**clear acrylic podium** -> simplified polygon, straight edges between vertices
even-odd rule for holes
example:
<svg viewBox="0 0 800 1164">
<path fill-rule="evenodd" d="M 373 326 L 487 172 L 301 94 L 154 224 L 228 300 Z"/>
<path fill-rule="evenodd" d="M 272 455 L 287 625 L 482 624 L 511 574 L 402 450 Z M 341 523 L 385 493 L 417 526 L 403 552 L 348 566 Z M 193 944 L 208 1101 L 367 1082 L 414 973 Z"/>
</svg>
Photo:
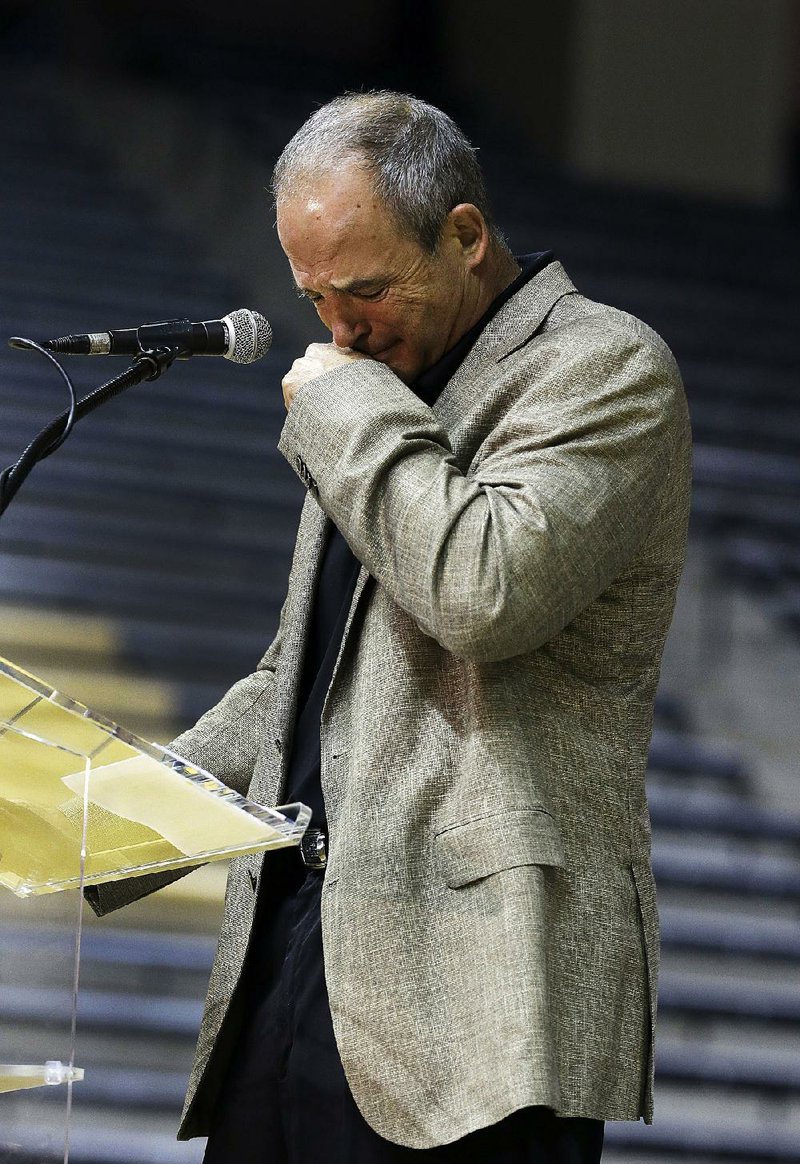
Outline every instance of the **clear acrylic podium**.
<svg viewBox="0 0 800 1164">
<path fill-rule="evenodd" d="M 63 1159 L 68 1159 L 69 1119 L 73 1084 L 84 1076 L 74 1062 L 83 888 L 142 874 L 179 870 L 222 859 L 300 843 L 311 816 L 302 803 L 268 809 L 243 798 L 212 776 L 158 745 L 147 742 L 59 692 L 0 657 L 0 886 L 28 902 L 69 889 L 75 889 L 70 965 L 64 967 L 70 987 L 53 992 L 68 1006 L 60 1021 L 55 1017 L 53 1047 L 37 1045 L 31 1055 L 13 1041 L 19 1015 L 32 1005 L 25 995 L 25 984 L 3 983 L 13 959 L 14 943 L 22 950 L 26 936 L 11 923 L 0 948 L 1 1024 L 13 1033 L 0 1042 L 0 1093 L 66 1083 L 66 1136 Z M 4 1153 L 3 1120 L 0 1114 L 0 1162 L 12 1156 Z"/>
</svg>

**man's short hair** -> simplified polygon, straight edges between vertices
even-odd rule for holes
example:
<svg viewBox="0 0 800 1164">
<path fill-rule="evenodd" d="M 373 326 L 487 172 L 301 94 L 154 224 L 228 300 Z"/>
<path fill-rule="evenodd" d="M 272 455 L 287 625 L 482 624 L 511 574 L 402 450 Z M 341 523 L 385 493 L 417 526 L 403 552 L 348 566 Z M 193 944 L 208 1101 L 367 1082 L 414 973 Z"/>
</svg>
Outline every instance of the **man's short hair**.
<svg viewBox="0 0 800 1164">
<path fill-rule="evenodd" d="M 504 241 L 493 225 L 483 175 L 470 142 L 450 117 L 437 108 L 407 94 L 388 90 L 359 93 L 347 92 L 318 109 L 293 136 L 276 163 L 272 179 L 272 191 L 276 203 L 290 195 L 294 187 L 352 160 L 363 165 L 372 178 L 375 191 L 403 227 L 408 230 L 426 251 L 435 253 L 447 215 L 458 203 L 473 203 L 482 213 L 496 242 Z"/>
</svg>

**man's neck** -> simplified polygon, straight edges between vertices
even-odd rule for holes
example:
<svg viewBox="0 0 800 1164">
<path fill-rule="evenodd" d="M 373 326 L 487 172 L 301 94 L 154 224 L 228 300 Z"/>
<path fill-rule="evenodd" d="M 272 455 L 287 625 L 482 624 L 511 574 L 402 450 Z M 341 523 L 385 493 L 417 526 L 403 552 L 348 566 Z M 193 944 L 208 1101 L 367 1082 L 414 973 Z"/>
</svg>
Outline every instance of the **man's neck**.
<svg viewBox="0 0 800 1164">
<path fill-rule="evenodd" d="M 481 290 L 479 308 L 475 315 L 475 321 L 484 314 L 495 299 L 519 276 L 521 268 L 514 256 L 503 246 L 498 245 L 491 248 L 486 258 L 487 265 Z"/>
</svg>

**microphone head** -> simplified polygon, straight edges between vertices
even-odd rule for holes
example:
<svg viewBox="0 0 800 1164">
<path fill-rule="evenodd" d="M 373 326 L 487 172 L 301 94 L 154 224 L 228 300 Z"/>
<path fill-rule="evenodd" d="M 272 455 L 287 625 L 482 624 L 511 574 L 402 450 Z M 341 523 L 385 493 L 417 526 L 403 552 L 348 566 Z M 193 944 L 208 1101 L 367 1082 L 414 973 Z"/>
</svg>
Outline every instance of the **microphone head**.
<svg viewBox="0 0 800 1164">
<path fill-rule="evenodd" d="M 268 350 L 272 341 L 272 332 L 270 324 L 260 313 L 246 309 L 238 309 L 225 316 L 223 320 L 229 332 L 230 342 L 224 357 L 234 362 L 242 364 L 254 362 L 262 358 Z"/>
</svg>

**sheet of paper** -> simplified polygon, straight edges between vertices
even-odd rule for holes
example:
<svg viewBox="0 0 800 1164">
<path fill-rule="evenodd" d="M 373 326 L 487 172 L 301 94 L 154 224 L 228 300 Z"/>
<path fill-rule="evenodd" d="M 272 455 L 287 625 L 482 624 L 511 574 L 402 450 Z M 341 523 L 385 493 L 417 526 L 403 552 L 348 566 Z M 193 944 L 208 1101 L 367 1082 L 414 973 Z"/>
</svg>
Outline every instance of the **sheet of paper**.
<svg viewBox="0 0 800 1164">
<path fill-rule="evenodd" d="M 194 784 L 181 774 L 148 757 L 142 755 L 93 769 L 89 786 L 89 801 L 121 818 L 150 828 L 161 835 L 179 851 L 188 854 L 258 842 L 276 836 L 276 832 L 263 822 Z M 79 772 L 62 778 L 64 785 L 78 797 L 83 798 L 84 772 Z"/>
</svg>

